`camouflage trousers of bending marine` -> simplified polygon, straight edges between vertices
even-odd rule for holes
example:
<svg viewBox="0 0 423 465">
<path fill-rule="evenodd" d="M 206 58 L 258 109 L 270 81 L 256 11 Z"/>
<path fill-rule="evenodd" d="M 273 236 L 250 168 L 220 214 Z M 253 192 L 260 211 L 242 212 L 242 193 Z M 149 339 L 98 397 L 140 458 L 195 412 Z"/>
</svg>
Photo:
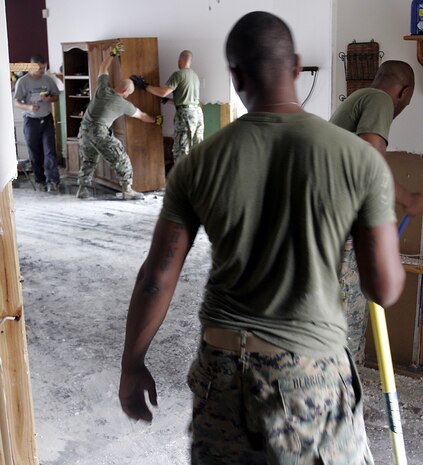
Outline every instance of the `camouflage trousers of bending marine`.
<svg viewBox="0 0 423 465">
<path fill-rule="evenodd" d="M 203 112 L 200 106 L 192 106 L 182 106 L 178 107 L 174 119 L 174 131 L 173 152 L 174 162 L 176 162 L 180 157 L 187 156 L 192 148 L 193 147 L 203 141 L 204 135 L 204 123 Z"/>
<path fill-rule="evenodd" d="M 348 327 L 347 338 L 347 345 L 353 356 L 355 363 L 359 365 L 364 364 L 365 358 L 365 348 L 366 340 L 365 336 L 369 315 L 369 309 L 367 301 L 361 290 L 358 268 L 354 251 L 352 241 L 348 241 L 345 246 L 341 265 L 340 278 L 339 278 L 341 289 L 342 304 L 347 320 Z"/>
<path fill-rule="evenodd" d="M 308 358 L 280 349 L 273 353 L 242 352 L 238 353 L 215 348 L 203 341 L 188 376 L 188 383 L 193 394 L 193 405 L 191 459 L 192 465 L 375 465 L 368 446 L 362 411 L 362 390 L 354 364 L 347 354 L 317 359 Z"/>
<path fill-rule="evenodd" d="M 78 179 L 79 184 L 85 186 L 91 185 L 92 179 L 100 158 L 101 157 L 108 161 L 114 170 L 119 183 L 124 188 L 132 185 L 133 169 L 129 157 L 125 151 L 123 145 L 112 133 L 106 126 L 102 125 L 82 123 L 78 134 L 79 142 L 79 151 L 81 163 Z"/>
</svg>

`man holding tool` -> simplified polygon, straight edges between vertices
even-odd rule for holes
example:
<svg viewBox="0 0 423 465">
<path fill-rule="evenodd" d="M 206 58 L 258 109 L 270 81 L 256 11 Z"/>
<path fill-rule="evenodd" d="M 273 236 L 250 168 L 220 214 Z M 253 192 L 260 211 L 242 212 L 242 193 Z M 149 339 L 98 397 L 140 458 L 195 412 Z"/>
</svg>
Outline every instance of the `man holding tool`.
<svg viewBox="0 0 423 465">
<path fill-rule="evenodd" d="M 167 96 L 173 93 L 173 102 L 176 108 L 174 120 L 174 131 L 173 152 L 174 162 L 189 154 L 192 147 L 202 142 L 204 135 L 204 118 L 199 99 L 200 83 L 198 76 L 191 67 L 192 61 L 192 51 L 185 50 L 180 53 L 178 61 L 178 70 L 171 75 L 164 86 L 159 87 L 148 84 L 143 77 L 131 76 L 134 84 L 154 95 L 161 97 L 161 103 L 167 103 Z"/>
<path fill-rule="evenodd" d="M 288 464 L 309 465 L 368 465 L 374 463 L 368 448 L 362 413 L 361 391 L 356 369 L 346 350 L 346 323 L 339 295 L 338 271 L 343 244 L 352 230 L 363 287 L 368 297 L 383 305 L 392 305 L 401 293 L 405 276 L 399 257 L 392 176 L 385 162 L 372 147 L 346 131 L 302 110 L 298 104 L 294 82 L 301 68 L 289 28 L 282 20 L 266 12 L 251 12 L 240 19 L 231 30 L 226 43 L 226 55 L 234 85 L 249 113 L 211 136 L 174 167 L 169 177 L 164 202 L 148 255 L 138 275 L 129 308 L 119 396 L 123 410 L 134 420 L 152 421 L 152 414 L 144 396 L 146 390 L 151 404 L 157 405 L 155 382 L 145 362 L 147 351 L 167 312 L 181 269 L 201 224 L 206 230 L 212 245 L 212 266 L 199 315 L 202 327 L 199 351 L 187 377 L 193 396 L 191 463 L 207 465 L 273 465 Z"/>
<path fill-rule="evenodd" d="M 60 178 L 57 162 L 54 120 L 52 114 L 52 104 L 58 101 L 59 91 L 53 79 L 45 73 L 47 65 L 43 57 L 39 55 L 33 55 L 29 62 L 38 64 L 38 69 L 29 72 L 17 80 L 15 91 L 15 105 L 23 111 L 23 130 L 35 179 L 37 190 L 42 191 L 54 192 L 58 190 Z"/>
<path fill-rule="evenodd" d="M 114 58 L 124 52 L 123 45 L 117 44 L 103 61 L 100 66 L 95 94 L 84 114 L 78 135 L 81 164 L 78 180 L 79 186 L 76 196 L 78 198 L 86 198 L 90 196 L 88 188 L 91 184 L 100 156 L 104 157 L 115 171 L 117 178 L 122 189 L 122 199 L 127 200 L 144 199 L 143 194 L 132 190 L 133 171 L 130 159 L 123 146 L 122 142 L 114 136 L 111 127 L 113 123 L 119 116 L 126 115 L 138 119 L 143 122 L 161 125 L 163 121 L 161 114 L 155 117 L 143 112 L 125 99 L 134 92 L 134 83 L 129 79 L 121 79 L 113 89 L 109 83 L 109 69 Z"/>
</svg>

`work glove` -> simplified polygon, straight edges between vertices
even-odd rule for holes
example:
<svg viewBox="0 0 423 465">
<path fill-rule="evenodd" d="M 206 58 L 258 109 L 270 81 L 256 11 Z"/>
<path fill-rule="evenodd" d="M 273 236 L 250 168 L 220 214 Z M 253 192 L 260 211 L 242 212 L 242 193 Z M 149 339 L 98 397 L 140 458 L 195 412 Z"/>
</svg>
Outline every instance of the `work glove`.
<svg viewBox="0 0 423 465">
<path fill-rule="evenodd" d="M 115 56 L 120 57 L 123 53 L 125 51 L 124 48 L 124 44 L 119 42 L 111 49 L 110 54 L 111 56 Z"/>
<path fill-rule="evenodd" d="M 146 90 L 149 83 L 146 82 L 143 76 L 141 76 L 131 75 L 130 78 L 134 84 L 136 86 L 144 90 Z"/>
<path fill-rule="evenodd" d="M 166 104 L 168 102 L 169 98 L 165 97 L 163 97 L 160 99 L 160 103 L 162 104 Z"/>
<path fill-rule="evenodd" d="M 159 126 L 162 126 L 163 122 L 163 116 L 161 115 L 157 115 L 155 118 L 155 124 Z"/>
</svg>

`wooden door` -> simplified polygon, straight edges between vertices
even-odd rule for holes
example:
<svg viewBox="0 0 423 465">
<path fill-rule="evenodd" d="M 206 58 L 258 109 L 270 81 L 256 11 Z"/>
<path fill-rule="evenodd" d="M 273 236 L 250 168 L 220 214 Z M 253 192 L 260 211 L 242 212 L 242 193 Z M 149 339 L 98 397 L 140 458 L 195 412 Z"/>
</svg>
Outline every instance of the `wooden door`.
<svg viewBox="0 0 423 465">
<path fill-rule="evenodd" d="M 159 126 L 142 122 L 133 118 L 126 117 L 126 135 L 127 151 L 133 165 L 134 181 L 134 189 L 141 192 L 150 191 L 164 187 L 165 183 L 164 154 L 162 130 Z M 127 78 L 134 74 L 144 76 L 148 82 L 154 85 L 160 85 L 158 61 L 158 47 L 156 38 L 123 38 L 121 40 L 126 50 L 120 58 L 122 78 Z M 160 113 L 160 103 L 159 98 L 138 88 L 127 99 L 144 112 L 155 116 Z"/>
</svg>

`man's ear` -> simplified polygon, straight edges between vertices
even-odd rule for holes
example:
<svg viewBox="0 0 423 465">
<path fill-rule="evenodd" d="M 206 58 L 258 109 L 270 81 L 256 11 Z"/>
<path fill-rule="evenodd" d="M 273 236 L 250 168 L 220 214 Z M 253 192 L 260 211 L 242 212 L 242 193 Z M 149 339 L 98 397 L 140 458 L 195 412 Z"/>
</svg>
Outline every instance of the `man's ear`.
<svg viewBox="0 0 423 465">
<path fill-rule="evenodd" d="M 412 90 L 411 86 L 407 85 L 405 85 L 400 89 L 399 94 L 399 98 L 407 100 L 407 99 L 411 100 L 412 94 Z"/>
<path fill-rule="evenodd" d="M 293 76 L 294 80 L 297 79 L 300 73 L 302 68 L 301 59 L 300 55 L 296 54 L 295 53 L 295 58 L 293 70 Z"/>
<path fill-rule="evenodd" d="M 242 75 L 242 74 L 239 68 L 235 66 L 235 67 L 230 66 L 229 68 L 233 84 L 236 91 L 238 93 L 244 90 L 244 81 Z"/>
</svg>

